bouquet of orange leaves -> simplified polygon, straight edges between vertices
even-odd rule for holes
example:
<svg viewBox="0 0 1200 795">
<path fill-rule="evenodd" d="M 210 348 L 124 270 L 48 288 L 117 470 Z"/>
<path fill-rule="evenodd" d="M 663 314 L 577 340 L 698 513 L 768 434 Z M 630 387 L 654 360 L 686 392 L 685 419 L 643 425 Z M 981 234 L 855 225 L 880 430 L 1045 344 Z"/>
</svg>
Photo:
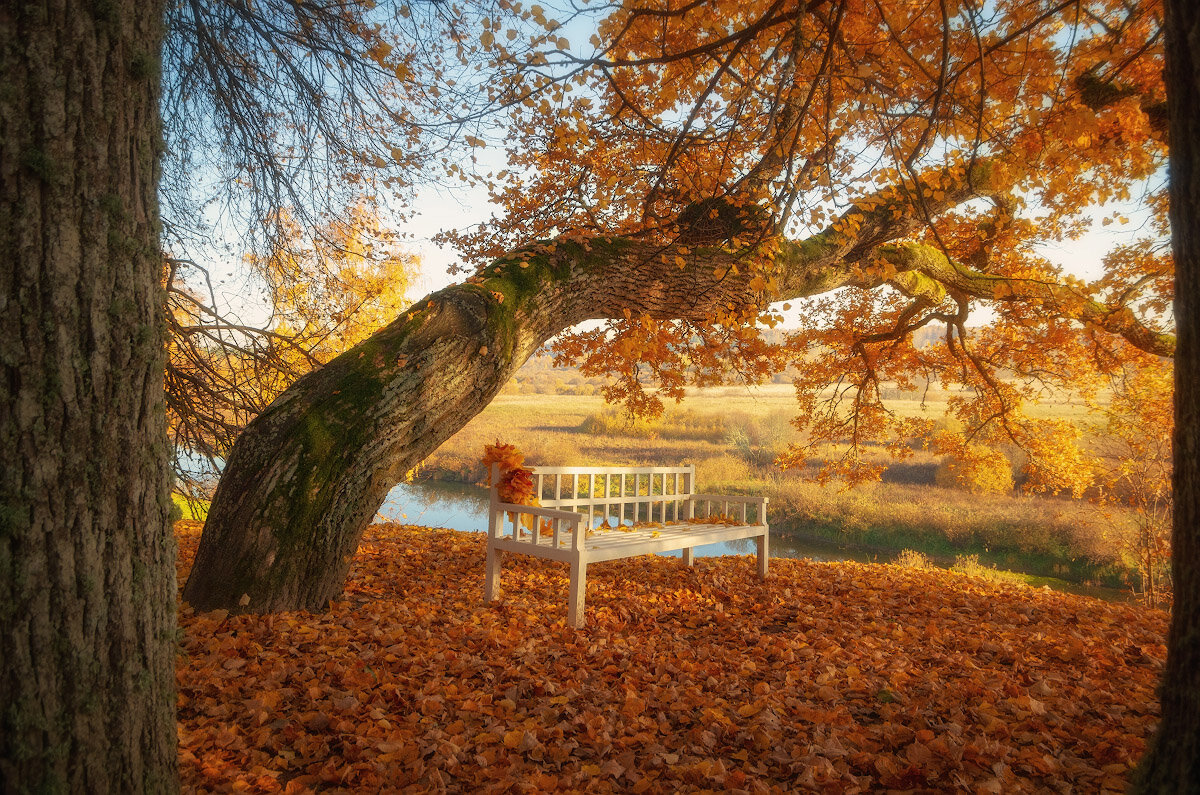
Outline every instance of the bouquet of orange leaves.
<svg viewBox="0 0 1200 795">
<path fill-rule="evenodd" d="M 525 457 L 514 445 L 501 443 L 499 440 L 494 444 L 485 445 L 482 461 L 488 473 L 488 486 L 496 485 L 498 497 L 502 502 L 518 505 L 538 506 L 539 502 L 534 493 L 534 485 L 531 470 L 522 466 Z M 499 464 L 499 484 L 492 484 L 492 463 Z M 523 523 L 530 528 L 530 522 L 527 518 Z"/>
</svg>

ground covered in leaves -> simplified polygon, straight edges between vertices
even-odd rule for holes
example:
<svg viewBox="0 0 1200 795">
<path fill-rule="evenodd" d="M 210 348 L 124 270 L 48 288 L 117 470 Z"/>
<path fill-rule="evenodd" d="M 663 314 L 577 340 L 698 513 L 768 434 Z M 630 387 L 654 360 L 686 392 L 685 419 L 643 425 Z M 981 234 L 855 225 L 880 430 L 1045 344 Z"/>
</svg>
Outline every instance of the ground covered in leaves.
<svg viewBox="0 0 1200 795">
<path fill-rule="evenodd" d="M 675 559 L 650 557 L 592 565 L 588 571 L 587 627 L 579 632 L 564 627 L 567 566 L 513 555 L 506 558 L 501 603 L 483 605 L 484 535 L 381 524 L 367 530 L 343 598 L 324 615 L 231 616 L 181 609 L 182 648 L 178 663 L 181 773 L 186 790 L 507 792 L 586 789 L 590 792 L 959 790 L 989 792 L 1122 790 L 1157 720 L 1155 689 L 1164 657 L 1165 614 L 1068 595 L 892 566 L 771 560 L 771 579 L 759 582 L 751 558 L 698 559 L 692 571 Z M 194 556 L 200 525 L 178 523 L 181 582 Z"/>
</svg>

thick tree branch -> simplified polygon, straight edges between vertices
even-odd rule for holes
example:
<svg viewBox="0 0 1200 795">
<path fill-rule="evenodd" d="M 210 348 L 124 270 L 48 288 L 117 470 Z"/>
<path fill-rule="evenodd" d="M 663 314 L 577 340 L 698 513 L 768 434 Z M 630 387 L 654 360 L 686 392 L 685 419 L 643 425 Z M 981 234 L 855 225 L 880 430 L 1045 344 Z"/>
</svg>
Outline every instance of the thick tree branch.
<svg viewBox="0 0 1200 795">
<path fill-rule="evenodd" d="M 1121 337 L 1141 350 L 1159 356 L 1172 357 L 1175 350 L 1175 336 L 1152 328 L 1143 323 L 1127 305 L 1108 305 L 1067 284 L 985 274 L 952 261 L 944 253 L 929 245 L 914 243 L 881 245 L 876 251 L 879 257 L 895 266 L 901 275 L 895 282 L 909 293 L 916 284 L 925 289 L 938 289 L 911 275 L 925 277 L 938 285 L 976 298 L 998 302 L 1020 302 L 1039 306 L 1048 314 L 1071 319 L 1100 328 L 1107 332 Z"/>
</svg>

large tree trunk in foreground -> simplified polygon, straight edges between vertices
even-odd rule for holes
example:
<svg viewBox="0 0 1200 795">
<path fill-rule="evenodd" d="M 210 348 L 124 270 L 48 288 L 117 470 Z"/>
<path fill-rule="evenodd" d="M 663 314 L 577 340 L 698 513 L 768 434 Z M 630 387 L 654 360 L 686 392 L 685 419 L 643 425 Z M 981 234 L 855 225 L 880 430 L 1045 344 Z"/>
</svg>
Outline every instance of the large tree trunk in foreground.
<svg viewBox="0 0 1200 795">
<path fill-rule="evenodd" d="M 1137 773 L 1136 790 L 1149 793 L 1200 792 L 1200 7 L 1192 0 L 1167 0 L 1167 82 L 1170 124 L 1170 213 L 1176 273 L 1175 312 L 1178 351 L 1175 360 L 1174 506 L 1172 552 L 1174 597 L 1166 663 L 1161 688 L 1162 715 L 1157 734 Z"/>
<path fill-rule="evenodd" d="M 4 259 L 0 292 L 0 440 L 0 714 L 0 779 L 4 792 L 168 792 L 177 789 L 174 710 L 175 610 L 174 542 L 170 532 L 163 394 L 162 292 L 156 193 L 160 136 L 158 116 L 158 53 L 162 37 L 162 5 L 148 0 L 6 2 L 0 12 L 0 243 Z"/>
</svg>

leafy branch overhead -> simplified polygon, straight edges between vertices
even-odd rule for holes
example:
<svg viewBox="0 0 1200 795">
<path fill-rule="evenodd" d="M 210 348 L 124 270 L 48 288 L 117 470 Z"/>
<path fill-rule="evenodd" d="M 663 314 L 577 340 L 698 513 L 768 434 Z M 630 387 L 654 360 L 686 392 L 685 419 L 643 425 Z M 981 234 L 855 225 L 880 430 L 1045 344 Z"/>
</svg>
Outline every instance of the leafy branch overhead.
<svg viewBox="0 0 1200 795">
<path fill-rule="evenodd" d="M 449 14 L 438 5 L 370 8 L 349 4 L 185 4 L 172 11 L 167 80 L 168 178 L 168 223 L 182 243 L 196 230 L 204 197 L 187 176 L 193 161 L 234 145 L 239 159 L 216 158 L 233 187 L 225 206 L 245 218 L 253 246 L 295 237 L 278 209 L 288 207 L 302 230 L 319 230 L 324 216 L 355 196 L 389 196 L 388 205 L 408 213 L 416 185 L 446 180 L 483 186 L 501 211 L 487 224 L 443 233 L 480 266 L 566 233 L 573 239 L 621 237 L 658 247 L 662 268 L 702 266 L 742 287 L 704 294 L 709 303 L 682 311 L 610 312 L 603 333 L 568 335 L 557 343 L 560 356 L 613 379 L 606 395 L 636 411 L 655 412 L 688 383 L 758 379 L 792 365 L 800 368 L 801 409 L 840 415 L 848 407 L 829 393 L 850 399 L 851 428 L 806 424 L 813 441 L 881 439 L 896 430 L 874 395 L 879 380 L 936 379 L 977 392 L 968 435 L 1019 437 L 1020 405 L 1047 383 L 1086 391 L 1129 357 L 1171 355 L 1171 262 L 1166 255 L 1162 168 L 1166 158 L 1159 3 L 1028 0 L 994 8 L 963 1 L 898 6 L 852 0 L 715 0 L 553 8 L 504 1 Z M 1074 238 L 1107 200 L 1137 207 L 1147 218 L 1142 238 L 1109 252 L 1100 276 L 1087 281 L 1064 273 L 1040 255 L 1040 246 Z M 780 302 L 825 293 L 832 298 L 799 306 L 806 331 L 769 346 L 749 327 L 778 323 Z M 931 325 L 947 329 L 944 352 L 912 350 L 910 332 Z M 478 156 L 502 139 L 506 165 Z M 567 39 L 567 30 L 595 30 L 588 41 Z M 810 366 L 826 353 L 840 368 Z M 248 59 L 228 58 L 235 45 Z M 719 249 L 727 261 L 707 261 Z"/>
<path fill-rule="evenodd" d="M 664 245 L 720 245 L 741 255 L 720 274 L 758 278 L 737 300 L 713 301 L 704 313 L 617 317 L 603 330 L 560 339 L 559 355 L 615 380 L 606 395 L 636 411 L 660 411 L 659 396 L 678 398 L 684 385 L 734 378 L 753 382 L 791 363 L 800 369 L 801 422 L 832 384 L 846 384 L 853 420 L 836 434 L 806 425 L 815 440 L 882 438 L 895 431 L 872 392 L 880 379 L 934 378 L 978 392 L 967 433 L 1019 437 L 1020 404 L 1048 383 L 1087 391 L 1131 357 L 1172 355 L 1174 344 L 1168 306 L 1173 284 L 1165 234 L 1161 12 L 1156 2 L 1018 2 L 997 10 L 965 2 L 905 5 L 852 2 L 709 2 L 629 3 L 603 13 L 589 47 L 555 38 L 562 24 L 543 9 L 513 6 L 513 16 L 542 25 L 551 43 L 536 58 L 520 57 L 505 45 L 517 35 L 484 35 L 480 47 L 509 78 L 489 85 L 489 100 L 509 107 L 508 169 L 485 181 L 504 212 L 477 228 L 446 235 L 484 262 L 537 239 L 563 233 L 621 235 Z M 1097 206 L 1110 201 L 1136 206 L 1146 219 L 1141 240 L 1110 251 L 1100 277 L 1087 281 L 1067 274 L 1041 256 L 1039 247 L 1072 239 L 1086 229 Z M 762 344 L 745 326 L 775 323 L 777 301 L 855 287 L 801 308 L 807 331 L 774 348 Z M 932 323 L 947 328 L 945 350 L 916 352 L 908 341 L 910 332 Z M 672 248 L 663 257 L 664 268 L 689 256 Z M 737 215 L 769 222 L 730 225 Z M 823 410 L 838 415 L 847 407 L 836 400 Z M 808 267 L 820 249 L 823 273 Z M 999 374 L 1016 374 L 1011 393 Z M 994 313 L 983 330 L 978 309 Z M 810 367 L 826 351 L 829 367 Z"/>
</svg>

